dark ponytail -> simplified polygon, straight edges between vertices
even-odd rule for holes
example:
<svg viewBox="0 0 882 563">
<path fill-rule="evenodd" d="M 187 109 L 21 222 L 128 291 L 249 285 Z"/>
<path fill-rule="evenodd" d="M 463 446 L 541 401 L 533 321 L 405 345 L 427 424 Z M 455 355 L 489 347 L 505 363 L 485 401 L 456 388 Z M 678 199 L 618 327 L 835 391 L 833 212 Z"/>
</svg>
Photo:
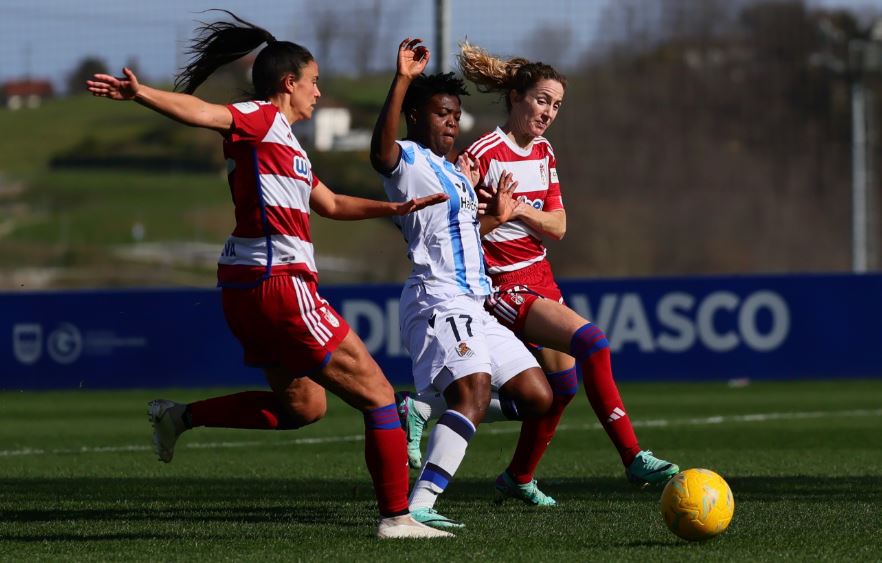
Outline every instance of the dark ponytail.
<svg viewBox="0 0 882 563">
<path fill-rule="evenodd" d="M 278 91 L 282 76 L 287 73 L 292 73 L 299 79 L 301 68 L 314 59 L 309 51 L 298 45 L 285 41 L 277 41 L 271 33 L 264 29 L 242 19 L 227 10 L 209 10 L 224 12 L 241 25 L 231 22 L 205 23 L 197 29 L 197 36 L 187 54 L 192 55 L 190 62 L 176 78 L 175 89 L 187 93 L 192 94 L 215 70 L 248 54 L 263 43 L 267 43 L 267 47 L 258 54 L 252 69 L 253 98 L 265 100 Z"/>
</svg>

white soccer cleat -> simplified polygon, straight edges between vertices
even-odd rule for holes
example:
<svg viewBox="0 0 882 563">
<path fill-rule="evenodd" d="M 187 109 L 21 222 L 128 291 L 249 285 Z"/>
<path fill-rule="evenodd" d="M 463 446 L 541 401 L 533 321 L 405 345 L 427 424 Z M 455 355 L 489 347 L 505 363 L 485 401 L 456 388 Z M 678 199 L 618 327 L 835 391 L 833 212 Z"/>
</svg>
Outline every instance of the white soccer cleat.
<svg viewBox="0 0 882 563">
<path fill-rule="evenodd" d="M 378 527 L 377 536 L 380 539 L 418 538 L 431 538 L 456 537 L 452 533 L 430 527 L 415 521 L 409 514 L 401 516 L 391 517 L 381 519 Z"/>
<path fill-rule="evenodd" d="M 186 405 L 163 399 L 156 399 L 148 402 L 148 417 L 153 428 L 153 442 L 154 450 L 159 460 L 168 464 L 173 458 L 175 445 L 179 436 L 187 429 L 183 417 L 186 409 Z"/>
</svg>

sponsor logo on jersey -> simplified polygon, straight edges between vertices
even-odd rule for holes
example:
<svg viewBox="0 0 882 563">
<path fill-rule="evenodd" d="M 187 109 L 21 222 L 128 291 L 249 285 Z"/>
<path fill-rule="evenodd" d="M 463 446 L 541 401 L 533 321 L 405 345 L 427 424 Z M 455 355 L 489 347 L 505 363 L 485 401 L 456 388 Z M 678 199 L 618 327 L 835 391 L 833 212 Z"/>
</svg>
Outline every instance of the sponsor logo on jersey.
<svg viewBox="0 0 882 563">
<path fill-rule="evenodd" d="M 511 300 L 517 305 L 522 305 L 524 302 L 524 297 L 521 295 L 517 294 L 513 294 Z"/>
<path fill-rule="evenodd" d="M 248 101 L 250 102 L 243 102 L 232 104 L 240 113 L 245 114 L 249 114 L 255 112 L 260 108 L 257 103 Z"/>
<path fill-rule="evenodd" d="M 520 202 L 525 203 L 529 205 L 538 210 L 542 210 L 544 206 L 544 200 L 540 198 L 541 199 L 531 200 L 525 196 L 521 196 L 517 198 Z"/>
<path fill-rule="evenodd" d="M 461 209 L 468 211 L 473 215 L 477 213 L 478 207 L 477 201 L 470 199 L 460 197 L 460 203 Z"/>
<path fill-rule="evenodd" d="M 237 255 L 236 252 L 235 243 L 232 241 L 227 241 L 224 246 L 222 256 L 227 257 L 234 257 Z"/>
<path fill-rule="evenodd" d="M 339 320 L 325 307 L 321 307 L 321 313 L 325 319 L 332 327 L 337 328 L 340 326 Z"/>
<path fill-rule="evenodd" d="M 551 168 L 550 170 L 550 174 L 551 182 L 554 183 L 559 183 L 558 176 L 556 168 Z"/>
<path fill-rule="evenodd" d="M 466 358 L 470 358 L 474 356 L 474 352 L 467 346 L 466 342 L 459 342 L 457 346 L 456 353 L 461 357 Z"/>
<path fill-rule="evenodd" d="M 539 164 L 539 174 L 543 187 L 547 188 L 548 182 L 548 175 L 546 172 L 546 168 L 545 163 L 540 161 Z"/>
<path fill-rule="evenodd" d="M 304 158 L 300 156 L 295 156 L 293 163 L 293 168 L 296 173 L 301 176 L 308 177 L 310 170 L 308 161 Z"/>
</svg>

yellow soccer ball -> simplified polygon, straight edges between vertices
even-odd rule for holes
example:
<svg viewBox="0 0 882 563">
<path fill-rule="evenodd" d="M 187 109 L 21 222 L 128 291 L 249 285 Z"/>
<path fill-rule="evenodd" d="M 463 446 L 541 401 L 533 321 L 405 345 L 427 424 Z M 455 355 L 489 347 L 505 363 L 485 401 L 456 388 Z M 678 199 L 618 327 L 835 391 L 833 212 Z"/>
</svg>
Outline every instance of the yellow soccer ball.
<svg viewBox="0 0 882 563">
<path fill-rule="evenodd" d="M 675 476 L 666 484 L 661 497 L 661 511 L 667 527 L 676 535 L 690 541 L 704 540 L 721 534 L 728 528 L 734 513 L 734 499 L 730 488 L 724 479 L 713 471 L 695 468 L 683 471 Z"/>
</svg>

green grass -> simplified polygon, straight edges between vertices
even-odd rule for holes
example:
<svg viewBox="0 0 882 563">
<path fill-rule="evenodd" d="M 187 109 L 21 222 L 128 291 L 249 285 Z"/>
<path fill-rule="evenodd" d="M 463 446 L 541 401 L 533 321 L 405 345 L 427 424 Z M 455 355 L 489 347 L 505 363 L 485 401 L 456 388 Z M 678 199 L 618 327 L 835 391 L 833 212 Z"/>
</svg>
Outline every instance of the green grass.
<svg viewBox="0 0 882 563">
<path fill-rule="evenodd" d="M 511 455 L 518 426 L 509 423 L 481 426 L 455 479 L 437 507 L 468 524 L 455 539 L 431 542 L 379 542 L 374 539 L 374 502 L 363 460 L 360 415 L 332 399 L 326 419 L 300 431 L 274 432 L 199 429 L 181 438 L 174 462 L 166 466 L 152 459 L 144 403 L 158 394 L 188 401 L 227 390 L 17 393 L 0 393 L 0 557 L 4 560 L 109 560 L 508 561 L 684 561 L 877 560 L 882 543 L 882 451 L 879 447 L 881 381 L 832 381 L 828 382 L 760 383 L 733 390 L 722 384 L 624 384 L 621 389 L 643 445 L 685 467 L 708 467 L 725 476 L 736 498 L 735 518 L 727 534 L 704 543 L 686 543 L 667 532 L 658 510 L 659 490 L 637 491 L 625 481 L 618 460 L 581 393 L 571 406 L 539 471 L 540 485 L 561 503 L 555 509 L 535 510 L 512 502 L 499 507 L 491 503 L 492 481 Z M 775 413 L 777 417 L 744 418 L 740 415 Z"/>
</svg>

